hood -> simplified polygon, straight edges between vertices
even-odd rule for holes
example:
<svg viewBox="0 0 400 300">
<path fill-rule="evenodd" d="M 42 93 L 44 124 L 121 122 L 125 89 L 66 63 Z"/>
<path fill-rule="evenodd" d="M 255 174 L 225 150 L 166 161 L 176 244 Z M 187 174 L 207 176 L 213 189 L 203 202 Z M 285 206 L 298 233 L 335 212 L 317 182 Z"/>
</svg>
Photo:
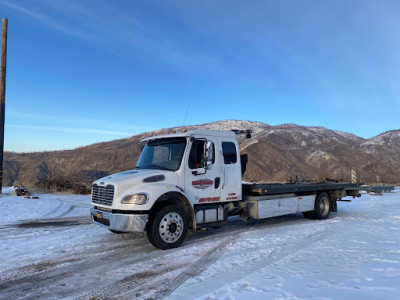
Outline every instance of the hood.
<svg viewBox="0 0 400 300">
<path fill-rule="evenodd" d="M 130 183 L 129 184 L 142 182 L 143 179 L 153 176 L 158 175 L 164 175 L 166 180 L 171 180 L 171 177 L 178 177 L 174 172 L 165 170 L 153 169 L 135 169 L 107 176 L 97 180 L 92 184 L 105 185 L 111 184 L 114 185 L 122 185 L 126 183 Z"/>
</svg>

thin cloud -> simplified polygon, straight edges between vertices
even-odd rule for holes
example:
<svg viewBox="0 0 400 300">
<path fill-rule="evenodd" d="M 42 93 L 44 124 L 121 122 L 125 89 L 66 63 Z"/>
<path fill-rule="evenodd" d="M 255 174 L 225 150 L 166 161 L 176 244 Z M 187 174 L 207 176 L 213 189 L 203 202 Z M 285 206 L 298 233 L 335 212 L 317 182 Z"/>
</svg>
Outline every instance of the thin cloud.
<svg viewBox="0 0 400 300">
<path fill-rule="evenodd" d="M 6 1 L 0 0 L 0 3 L 11 8 L 28 15 L 50 26 L 53 30 L 57 30 L 83 39 L 92 39 L 92 37 L 84 33 L 70 28 L 62 24 L 58 21 L 46 15 L 30 9 L 28 9 L 20 5 L 15 4 L 15 2 L 11 3 Z"/>
<path fill-rule="evenodd" d="M 55 121 L 69 124 L 88 125 L 106 128 L 121 128 L 133 130 L 129 134 L 131 135 L 135 133 L 143 132 L 157 129 L 151 126 L 141 126 L 129 124 L 110 121 L 104 120 L 105 119 L 83 118 L 75 117 L 73 118 L 57 115 L 30 114 L 30 113 L 10 111 L 6 113 L 8 118 L 38 121 Z M 118 131 L 118 130 L 114 132 L 126 132 L 124 131 Z M 112 132 L 112 131 L 105 129 L 103 130 Z"/>
<path fill-rule="evenodd" d="M 46 24 L 52 29 L 58 31 L 86 40 L 95 40 L 101 44 L 106 45 L 111 49 L 115 47 L 119 50 L 126 49 L 126 46 L 139 49 L 156 55 L 173 64 L 180 64 L 189 61 L 196 61 L 195 57 L 191 60 L 177 44 L 145 26 L 135 19 L 132 19 L 126 15 L 110 6 L 105 3 L 101 3 L 107 12 L 112 10 L 113 14 L 118 14 L 119 22 L 109 21 L 104 11 L 100 11 L 96 14 L 84 8 L 82 4 L 72 5 L 67 1 L 65 6 L 59 5 L 53 1 L 37 1 L 34 8 L 8 1 L 0 0 L 0 3 L 36 19 L 41 22 Z M 64 17 L 56 19 L 48 16 L 51 14 L 60 14 Z M 75 25 L 74 29 L 68 22 L 68 18 L 73 18 Z M 77 26 L 85 28 L 85 31 L 75 29 Z M 38 7 L 41 6 L 41 12 Z"/>
<path fill-rule="evenodd" d="M 50 131 L 54 131 L 72 133 L 78 133 L 83 134 L 90 133 L 106 135 L 110 135 L 127 137 L 132 135 L 132 132 L 111 131 L 107 130 L 103 130 L 87 128 L 73 128 L 61 127 L 39 126 L 22 125 L 12 124 L 6 124 L 6 127 L 19 128 L 34 130 Z"/>
<path fill-rule="evenodd" d="M 186 42 L 170 35 L 166 36 L 162 25 L 157 27 L 154 23 L 146 24 L 146 20 L 142 20 L 143 16 L 133 13 L 128 13 L 109 3 L 98 1 L 95 7 L 86 7 L 83 2 L 65 1 L 60 2 L 54 1 L 35 1 L 34 7 L 31 2 L 12 2 L 4 0 L 0 0 L 1 4 L 25 14 L 45 24 L 54 30 L 82 39 L 96 42 L 96 46 L 111 52 L 131 56 L 132 50 L 142 52 L 139 57 L 148 56 L 156 58 L 185 71 L 192 71 L 194 67 L 223 78 L 230 78 L 238 82 L 245 76 L 240 72 L 235 72 L 231 69 L 227 69 L 221 61 L 221 57 L 199 49 L 193 46 L 188 46 Z M 55 18 L 49 16 L 60 16 Z"/>
</svg>

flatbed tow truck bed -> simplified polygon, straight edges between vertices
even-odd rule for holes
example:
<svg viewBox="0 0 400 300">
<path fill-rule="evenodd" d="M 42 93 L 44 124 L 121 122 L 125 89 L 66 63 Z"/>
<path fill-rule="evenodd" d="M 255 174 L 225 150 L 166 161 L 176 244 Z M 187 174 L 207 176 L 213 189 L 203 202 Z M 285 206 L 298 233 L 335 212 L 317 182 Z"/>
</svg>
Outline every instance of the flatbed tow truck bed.
<svg viewBox="0 0 400 300">
<path fill-rule="evenodd" d="M 330 211 L 337 212 L 337 201 L 350 201 L 341 199 L 347 196 L 351 196 L 356 197 L 360 195 L 358 189 L 360 184 L 356 183 L 303 183 L 271 184 L 249 183 L 243 183 L 243 199 L 246 206 L 246 216 L 256 219 L 266 218 L 301 212 L 307 217 L 320 219 L 327 218 Z M 321 215 L 322 210 L 325 214 Z"/>
</svg>

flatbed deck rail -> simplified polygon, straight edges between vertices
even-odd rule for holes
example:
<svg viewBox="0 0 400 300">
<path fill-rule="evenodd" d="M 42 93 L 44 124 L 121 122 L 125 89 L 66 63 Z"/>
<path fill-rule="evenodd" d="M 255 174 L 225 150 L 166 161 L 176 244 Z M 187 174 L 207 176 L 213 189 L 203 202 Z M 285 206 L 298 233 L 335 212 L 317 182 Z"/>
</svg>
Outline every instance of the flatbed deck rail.
<svg viewBox="0 0 400 300">
<path fill-rule="evenodd" d="M 278 194 L 295 193 L 304 193 L 331 190 L 329 191 L 338 190 L 355 190 L 359 188 L 360 184 L 358 183 L 297 183 L 275 184 L 270 184 L 248 183 L 243 183 L 243 194 L 249 196 L 274 195 Z"/>
</svg>

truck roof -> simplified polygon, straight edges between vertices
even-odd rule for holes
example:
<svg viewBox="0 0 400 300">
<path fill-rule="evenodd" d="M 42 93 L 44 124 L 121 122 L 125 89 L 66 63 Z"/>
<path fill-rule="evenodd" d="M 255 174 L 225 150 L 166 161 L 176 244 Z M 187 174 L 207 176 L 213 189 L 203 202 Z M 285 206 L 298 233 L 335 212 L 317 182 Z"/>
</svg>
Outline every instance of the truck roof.
<svg viewBox="0 0 400 300">
<path fill-rule="evenodd" d="M 163 133 L 143 139 L 142 142 L 154 139 L 166 138 L 179 137 L 189 137 L 197 135 L 204 136 L 212 136 L 216 137 L 235 138 L 235 135 L 236 136 L 234 132 L 230 130 L 216 130 L 198 129 L 194 129 L 196 130 L 191 130 L 179 132 Z"/>
</svg>

